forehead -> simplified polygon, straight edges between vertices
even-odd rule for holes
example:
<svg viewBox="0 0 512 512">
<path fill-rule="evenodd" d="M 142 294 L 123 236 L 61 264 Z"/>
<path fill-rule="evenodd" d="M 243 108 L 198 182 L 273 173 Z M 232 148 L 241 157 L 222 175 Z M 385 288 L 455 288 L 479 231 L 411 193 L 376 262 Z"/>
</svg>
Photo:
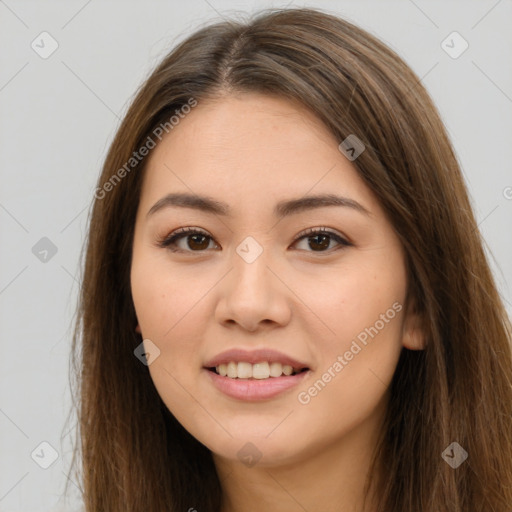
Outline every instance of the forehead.
<svg viewBox="0 0 512 512">
<path fill-rule="evenodd" d="M 263 158 L 269 154 L 276 156 L 276 148 L 284 157 L 291 158 L 297 154 L 303 154 L 312 149 L 310 145 L 338 147 L 336 140 L 319 119 L 300 104 L 281 98 L 250 93 L 245 93 L 213 99 L 203 100 L 178 122 L 166 136 L 159 150 L 172 148 L 175 153 L 181 149 L 188 150 L 193 146 L 196 151 L 189 156 L 210 154 L 219 157 L 221 152 L 227 157 L 234 158 L 248 154 L 255 158 L 259 155 Z M 310 157 L 315 158 L 317 152 L 311 152 Z"/>
<path fill-rule="evenodd" d="M 339 142 L 321 121 L 300 104 L 276 97 L 250 93 L 244 93 L 201 102 L 179 121 L 149 155 L 143 189 L 143 199 L 157 200 L 165 193 L 178 191 L 218 196 L 230 203 L 258 201 L 302 196 L 308 193 L 340 193 L 368 203 L 374 202 L 371 192 L 359 177 L 354 166 L 338 149 Z"/>
</svg>

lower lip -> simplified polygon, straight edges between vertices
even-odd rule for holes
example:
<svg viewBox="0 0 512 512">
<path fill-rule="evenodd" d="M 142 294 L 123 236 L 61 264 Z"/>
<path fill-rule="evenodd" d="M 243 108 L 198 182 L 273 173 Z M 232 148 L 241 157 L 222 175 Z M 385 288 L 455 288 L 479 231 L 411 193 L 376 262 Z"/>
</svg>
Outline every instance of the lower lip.
<svg viewBox="0 0 512 512">
<path fill-rule="evenodd" d="M 298 385 L 310 372 L 310 369 L 291 376 L 271 377 L 267 379 L 233 379 L 228 377 L 224 377 L 208 369 L 204 369 L 215 386 L 222 392 L 230 397 L 245 401 L 255 401 L 273 398 Z"/>
</svg>

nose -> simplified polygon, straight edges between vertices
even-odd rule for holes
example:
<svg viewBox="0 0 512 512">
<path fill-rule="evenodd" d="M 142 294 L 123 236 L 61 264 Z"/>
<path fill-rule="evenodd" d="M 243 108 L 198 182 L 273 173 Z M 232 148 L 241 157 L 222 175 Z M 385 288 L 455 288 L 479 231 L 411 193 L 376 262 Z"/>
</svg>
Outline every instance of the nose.
<svg viewBox="0 0 512 512">
<path fill-rule="evenodd" d="M 286 285 L 286 280 L 275 269 L 270 267 L 264 250 L 254 261 L 246 260 L 237 253 L 233 254 L 232 269 L 220 284 L 220 294 L 215 313 L 216 320 L 224 325 L 237 324 L 243 329 L 252 332 L 262 329 L 268 329 L 271 325 L 284 327 L 291 319 L 291 298 L 293 294 Z"/>
</svg>

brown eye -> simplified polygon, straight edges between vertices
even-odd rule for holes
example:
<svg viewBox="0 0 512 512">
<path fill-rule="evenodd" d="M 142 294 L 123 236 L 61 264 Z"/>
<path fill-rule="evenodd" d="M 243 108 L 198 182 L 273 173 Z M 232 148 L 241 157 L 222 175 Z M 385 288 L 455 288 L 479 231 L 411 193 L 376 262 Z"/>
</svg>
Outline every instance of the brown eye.
<svg viewBox="0 0 512 512">
<path fill-rule="evenodd" d="M 209 246 L 211 241 L 213 240 L 207 233 L 195 228 L 182 228 L 174 232 L 163 240 L 159 242 L 159 246 L 170 250 L 174 252 L 204 252 Z M 177 244 L 183 239 L 186 240 L 186 245 L 181 247 Z"/>
<path fill-rule="evenodd" d="M 296 240 L 296 242 L 304 240 L 308 240 L 308 247 L 314 252 L 328 252 L 332 241 L 334 240 L 339 246 L 344 247 L 350 246 L 351 244 L 337 233 L 325 228 L 311 228 L 299 236 Z"/>
</svg>

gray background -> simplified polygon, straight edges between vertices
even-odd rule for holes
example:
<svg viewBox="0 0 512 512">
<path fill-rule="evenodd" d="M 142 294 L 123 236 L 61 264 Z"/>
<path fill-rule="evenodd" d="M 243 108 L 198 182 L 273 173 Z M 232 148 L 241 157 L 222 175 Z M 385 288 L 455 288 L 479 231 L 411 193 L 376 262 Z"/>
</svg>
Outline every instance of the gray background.
<svg viewBox="0 0 512 512">
<path fill-rule="evenodd" d="M 510 225 L 512 214 L 512 30 L 512 4 L 511 0 L 445 1 L 408 0 L 386 1 L 257 2 L 212 0 L 117 2 L 103 0 L 48 2 L 0 0 L 0 133 L 1 177 L 0 200 L 0 326 L 2 350 L 0 361 L 0 512 L 73 510 L 80 505 L 74 494 L 66 506 L 62 494 L 70 459 L 72 419 L 65 423 L 70 406 L 68 359 L 79 277 L 79 259 L 95 184 L 109 144 L 138 85 L 169 49 L 200 25 L 223 16 L 235 16 L 263 8 L 289 5 L 320 7 L 343 16 L 376 35 L 399 53 L 421 78 L 441 112 L 465 174 L 481 231 L 485 238 L 499 288 L 511 312 L 512 252 Z M 446 53 L 440 43 L 457 30 L 470 46 L 456 59 Z M 51 42 L 37 36 L 46 30 L 60 46 L 45 60 L 31 46 L 33 41 L 48 50 Z M 51 240 L 58 252 L 37 255 L 36 245 L 44 236 Z M 39 443 L 46 441 L 58 452 L 58 459 L 46 470 L 38 465 L 51 462 L 51 449 Z M 454 51 L 461 49 L 460 41 L 447 39 Z"/>
</svg>

